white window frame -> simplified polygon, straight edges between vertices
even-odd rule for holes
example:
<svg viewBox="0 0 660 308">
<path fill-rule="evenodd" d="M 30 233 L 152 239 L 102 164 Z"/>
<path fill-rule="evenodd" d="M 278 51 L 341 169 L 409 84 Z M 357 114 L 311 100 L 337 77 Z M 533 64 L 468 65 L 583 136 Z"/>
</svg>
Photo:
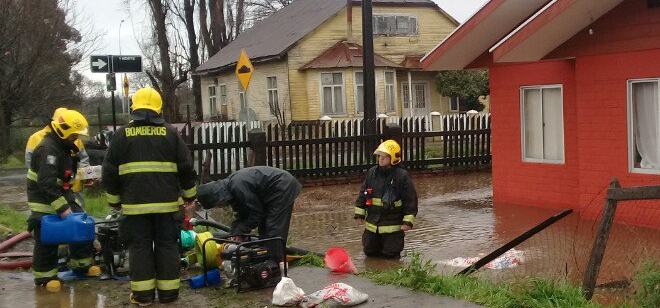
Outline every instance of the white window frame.
<svg viewBox="0 0 660 308">
<path fill-rule="evenodd" d="M 629 79 L 627 82 L 627 115 L 628 137 L 628 153 L 629 171 L 630 173 L 649 174 L 653 174 L 657 175 L 660 174 L 660 169 L 651 169 L 639 168 L 635 167 L 635 156 L 636 158 L 634 139 L 634 121 L 632 105 L 632 94 L 633 96 L 632 88 L 633 84 L 638 83 L 654 82 L 658 83 L 659 90 L 658 93 L 658 100 L 660 103 L 660 78 L 645 78 L 643 79 Z M 660 118 L 660 111 L 658 117 Z"/>
<path fill-rule="evenodd" d="M 523 162 L 532 163 L 559 164 L 565 164 L 566 151 L 565 146 L 565 132 L 564 111 L 563 104 L 564 106 L 563 84 L 552 84 L 550 85 L 546 85 L 526 86 L 520 87 L 520 109 L 521 131 L 521 154 Z M 524 90 L 541 90 L 541 94 L 543 89 L 555 89 L 559 87 L 561 100 L 561 128 L 562 144 L 562 159 L 560 160 L 528 158 L 526 156 L 525 133 L 524 92 Z"/>
<path fill-rule="evenodd" d="M 398 106 L 397 101 L 398 103 L 397 90 L 397 78 L 396 71 L 392 70 L 384 70 L 383 76 L 385 93 L 385 108 L 386 114 L 391 115 L 398 115 Z M 391 90 L 393 93 L 393 100 L 394 110 L 389 110 L 388 99 L 388 86 L 391 86 Z M 387 73 L 393 73 L 393 84 L 387 84 Z"/>
<path fill-rule="evenodd" d="M 373 36 L 396 37 L 419 37 L 419 18 L 416 14 L 396 13 L 377 13 L 372 16 Z M 396 21 L 396 17 L 405 17 L 409 18 L 414 18 L 415 22 L 414 29 L 415 27 L 415 33 L 411 34 L 409 33 L 405 35 L 398 33 L 398 22 Z M 384 33 L 378 30 L 378 18 L 383 18 L 385 17 L 395 17 L 395 26 L 396 28 L 395 33 Z M 409 30 L 411 27 L 409 22 L 409 24 Z"/>
<path fill-rule="evenodd" d="M 363 73 L 363 81 L 362 86 L 364 92 L 364 74 L 363 70 L 356 70 L 354 71 L 353 72 L 353 79 L 354 107 L 354 114 L 357 115 L 362 115 L 365 113 L 363 112 L 358 112 L 357 105 L 358 107 L 358 102 L 357 87 L 358 87 L 356 75 L 359 73 Z M 378 94 L 378 78 L 376 73 L 375 78 L 375 88 L 376 108 L 376 112 L 378 115 L 380 108 L 380 102 Z M 363 105 L 363 109 L 364 111 L 364 107 Z"/>
<path fill-rule="evenodd" d="M 207 87 L 208 91 L 209 98 L 208 99 L 210 112 L 208 113 L 212 116 L 216 116 L 219 114 L 217 102 L 217 86 L 215 85 L 211 85 Z M 211 92 L 213 92 L 213 95 L 211 95 Z"/>
<path fill-rule="evenodd" d="M 227 104 L 227 88 L 226 84 L 220 84 L 216 87 L 218 87 L 220 94 L 219 93 L 220 99 L 220 103 L 222 106 L 226 106 Z M 224 88 L 224 92 L 223 94 L 223 90 Z"/>
<path fill-rule="evenodd" d="M 427 81 L 417 81 L 413 80 L 411 83 L 413 87 L 413 90 L 416 85 L 424 85 L 425 93 L 425 101 L 426 105 L 424 109 L 429 110 L 430 110 L 430 91 L 431 91 L 429 82 Z M 404 88 L 408 86 L 408 82 L 402 82 L 401 84 L 402 102 L 402 109 L 410 109 L 410 106 L 409 108 L 405 108 L 405 93 Z M 409 95 L 413 96 L 412 91 L 409 91 Z M 415 103 L 415 102 L 413 97 L 411 103 L 411 104 Z M 419 108 L 415 107 L 414 108 L 415 110 L 419 110 Z"/>
<path fill-rule="evenodd" d="M 267 91 L 267 101 L 270 111 L 269 113 L 273 116 L 277 116 L 274 112 L 271 107 L 273 104 L 273 102 L 271 102 L 271 97 L 276 97 L 277 99 L 277 105 L 281 104 L 280 103 L 277 80 L 277 76 L 268 76 L 266 81 Z M 274 78 L 275 82 L 275 87 L 271 88 L 269 84 L 269 80 L 270 78 Z M 273 96 L 271 96 L 271 92 L 275 92 Z"/>
<path fill-rule="evenodd" d="M 318 78 L 319 89 L 320 113 L 323 117 L 326 115 L 332 117 L 346 117 L 348 114 L 346 96 L 346 76 L 345 72 L 341 71 L 323 71 L 319 73 Z M 328 86 L 333 88 L 333 95 L 334 93 L 334 87 L 340 86 L 342 90 L 342 100 L 344 112 L 342 113 L 325 113 L 325 105 L 323 91 L 324 86 L 322 82 L 322 74 L 335 74 L 338 73 L 342 75 L 342 85 L 336 85 Z"/>
</svg>

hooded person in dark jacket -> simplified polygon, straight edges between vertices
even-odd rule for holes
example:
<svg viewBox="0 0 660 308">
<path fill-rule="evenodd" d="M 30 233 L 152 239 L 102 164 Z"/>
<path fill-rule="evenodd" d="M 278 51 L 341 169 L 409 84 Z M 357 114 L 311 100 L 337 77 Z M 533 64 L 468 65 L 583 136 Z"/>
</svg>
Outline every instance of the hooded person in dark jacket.
<svg viewBox="0 0 660 308">
<path fill-rule="evenodd" d="M 197 197 L 200 204 L 206 209 L 229 204 L 234 212 L 234 220 L 231 226 L 231 235 L 238 236 L 250 233 L 253 229 L 258 228 L 260 238 L 280 237 L 286 241 L 288 237 L 289 226 L 295 200 L 300 194 L 302 186 L 291 174 L 283 170 L 266 166 L 244 168 L 235 172 L 225 179 L 202 185 L 199 188 Z M 279 245 L 267 245 L 273 255 L 273 259 L 281 261 L 284 253 Z"/>
</svg>

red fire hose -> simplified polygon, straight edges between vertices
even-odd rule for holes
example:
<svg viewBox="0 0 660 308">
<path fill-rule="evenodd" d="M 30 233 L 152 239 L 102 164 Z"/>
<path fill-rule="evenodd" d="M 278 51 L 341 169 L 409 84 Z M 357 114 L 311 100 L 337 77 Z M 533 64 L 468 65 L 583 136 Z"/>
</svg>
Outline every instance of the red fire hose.
<svg viewBox="0 0 660 308">
<path fill-rule="evenodd" d="M 9 269 L 24 268 L 28 268 L 32 266 L 32 260 L 26 260 L 24 261 L 2 262 L 0 262 L 0 269 Z"/>
<path fill-rule="evenodd" d="M 12 247 L 16 244 L 25 239 L 30 237 L 32 233 L 25 231 L 1 243 L 0 244 L 0 252 L 2 252 Z"/>
<path fill-rule="evenodd" d="M 2 252 L 12 247 L 23 240 L 27 239 L 31 236 L 30 232 L 25 231 L 1 243 L 0 244 L 0 252 Z M 5 269 L 26 268 L 32 266 L 32 260 L 27 260 L 21 261 L 0 262 L 0 269 Z M 25 257 L 31 257 L 33 253 L 27 252 L 11 252 L 7 253 L 0 253 L 0 257 L 0 258 Z"/>
</svg>

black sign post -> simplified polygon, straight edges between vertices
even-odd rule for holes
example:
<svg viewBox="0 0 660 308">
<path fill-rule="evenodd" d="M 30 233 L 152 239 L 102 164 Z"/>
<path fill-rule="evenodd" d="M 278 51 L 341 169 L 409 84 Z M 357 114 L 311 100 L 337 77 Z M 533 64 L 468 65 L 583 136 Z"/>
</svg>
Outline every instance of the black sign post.
<svg viewBox="0 0 660 308">
<path fill-rule="evenodd" d="M 108 73 L 106 77 L 106 82 L 107 90 L 111 92 L 111 105 L 112 111 L 113 127 L 113 131 L 116 131 L 116 126 L 117 126 L 116 122 L 115 101 L 115 95 L 114 95 L 116 88 L 116 81 L 115 74 L 113 73 Z"/>
<path fill-rule="evenodd" d="M 106 85 L 107 91 L 111 92 L 111 98 L 113 125 L 113 130 L 116 131 L 117 123 L 116 123 L 115 100 L 116 81 L 114 73 L 121 73 L 142 72 L 142 60 L 140 55 L 122 55 L 118 56 L 114 55 L 92 55 L 90 58 L 90 65 L 92 73 L 107 73 L 106 80 Z"/>
</svg>

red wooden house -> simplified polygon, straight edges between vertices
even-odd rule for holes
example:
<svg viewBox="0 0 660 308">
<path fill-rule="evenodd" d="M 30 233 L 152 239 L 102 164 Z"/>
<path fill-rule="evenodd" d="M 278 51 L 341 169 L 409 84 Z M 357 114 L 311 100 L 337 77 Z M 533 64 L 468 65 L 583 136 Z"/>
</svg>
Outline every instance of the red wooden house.
<svg viewBox="0 0 660 308">
<path fill-rule="evenodd" d="M 660 184 L 660 0 L 491 0 L 440 44 L 422 59 L 423 68 L 431 70 L 486 68 L 490 71 L 492 114 L 493 186 L 495 203 L 507 203 L 559 208 L 583 208 L 595 202 L 601 206 L 605 189 L 612 177 L 616 176 L 624 187 Z M 621 219 L 633 215 L 623 210 Z M 640 221 L 641 225 L 658 222 Z"/>
</svg>

